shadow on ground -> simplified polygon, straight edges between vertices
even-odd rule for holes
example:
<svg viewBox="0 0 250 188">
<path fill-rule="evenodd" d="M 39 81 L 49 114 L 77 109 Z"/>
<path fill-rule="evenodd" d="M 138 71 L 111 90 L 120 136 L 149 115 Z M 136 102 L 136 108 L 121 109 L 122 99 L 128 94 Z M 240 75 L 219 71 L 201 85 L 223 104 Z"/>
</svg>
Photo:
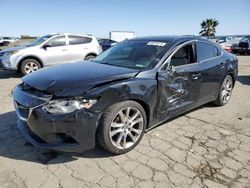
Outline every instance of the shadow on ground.
<svg viewBox="0 0 250 188">
<path fill-rule="evenodd" d="M 15 112 L 13 111 L 4 114 L 0 114 L 0 156 L 17 160 L 21 160 L 39 163 L 46 164 L 51 164 L 66 163 L 72 161 L 77 160 L 77 158 L 103 158 L 108 157 L 111 155 L 98 146 L 95 149 L 78 154 L 63 153 L 55 152 L 47 150 L 41 150 L 36 148 L 25 140 L 21 134 L 16 126 L 16 122 L 17 118 Z"/>
<path fill-rule="evenodd" d="M 250 85 L 250 76 L 246 75 L 242 75 L 237 77 L 237 82 L 238 80 L 241 84 L 246 85 Z"/>
<path fill-rule="evenodd" d="M 23 76 L 15 71 L 9 71 L 3 70 L 1 67 L 0 70 L 0 79 L 16 78 L 20 78 Z"/>
<path fill-rule="evenodd" d="M 0 156 L 17 160 L 21 160 L 39 163 L 46 164 L 54 164 L 65 163 L 76 160 L 79 158 L 105 158 L 113 155 L 104 150 L 98 145 L 97 145 L 95 149 L 81 153 L 82 154 L 63 153 L 46 150 L 41 150 L 36 148 L 32 145 L 26 141 L 17 128 L 16 123 L 17 118 L 16 114 L 13 110 L 12 112 L 8 112 L 0 115 Z M 201 108 L 211 108 L 215 106 L 210 103 L 183 114 L 184 115 Z M 165 122 L 157 126 L 157 127 L 161 125 L 176 119 L 183 115 L 180 115 Z"/>
</svg>

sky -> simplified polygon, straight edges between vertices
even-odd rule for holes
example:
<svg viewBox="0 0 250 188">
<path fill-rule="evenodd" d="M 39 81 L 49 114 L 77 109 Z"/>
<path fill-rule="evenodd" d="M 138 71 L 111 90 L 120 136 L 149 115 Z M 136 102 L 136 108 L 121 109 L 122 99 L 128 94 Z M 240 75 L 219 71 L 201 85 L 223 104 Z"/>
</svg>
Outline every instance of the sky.
<svg viewBox="0 0 250 188">
<path fill-rule="evenodd" d="M 162 35 L 198 35 L 200 30 L 200 24 L 203 19 L 210 18 L 216 18 L 219 22 L 216 35 L 244 34 L 250 34 L 250 0 L 0 0 L 0 13 L 1 17 L 0 28 L 0 36 L 18 36 L 25 34 L 35 36 L 40 36 L 45 34 L 58 32 L 62 33 L 91 34 L 100 37 L 108 37 L 110 31 L 134 31 L 137 36 Z"/>
</svg>

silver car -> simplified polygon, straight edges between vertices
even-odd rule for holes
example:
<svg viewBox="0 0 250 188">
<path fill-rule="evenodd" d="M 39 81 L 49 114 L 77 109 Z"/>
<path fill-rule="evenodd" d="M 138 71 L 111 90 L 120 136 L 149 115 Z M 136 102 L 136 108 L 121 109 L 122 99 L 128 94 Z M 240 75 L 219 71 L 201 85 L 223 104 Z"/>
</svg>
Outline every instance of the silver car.
<svg viewBox="0 0 250 188">
<path fill-rule="evenodd" d="M 48 34 L 37 39 L 27 45 L 4 49 L 5 50 L 0 51 L 0 62 L 3 68 L 7 70 L 15 70 L 20 71 L 23 75 L 31 73 L 43 67 L 58 64 L 68 63 L 83 60 L 89 60 L 95 57 L 101 52 L 101 48 L 95 37 L 91 36 L 80 35 L 66 34 Z"/>
</svg>

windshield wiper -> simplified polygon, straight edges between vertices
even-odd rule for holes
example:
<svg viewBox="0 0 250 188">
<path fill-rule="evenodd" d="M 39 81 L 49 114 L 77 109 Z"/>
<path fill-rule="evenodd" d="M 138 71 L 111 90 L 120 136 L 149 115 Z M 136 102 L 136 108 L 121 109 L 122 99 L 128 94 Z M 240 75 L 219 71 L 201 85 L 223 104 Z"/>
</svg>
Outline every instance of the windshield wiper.
<svg viewBox="0 0 250 188">
<path fill-rule="evenodd" d="M 116 64 L 113 64 L 106 61 L 96 60 L 92 60 L 92 62 L 94 62 L 107 65 L 119 67 L 131 69 L 134 69 L 139 70 L 135 67 L 130 67 Z"/>
<path fill-rule="evenodd" d="M 115 65 L 105 61 L 97 60 L 92 60 L 92 62 L 94 62 L 102 64 L 110 65 L 115 66 Z"/>
</svg>

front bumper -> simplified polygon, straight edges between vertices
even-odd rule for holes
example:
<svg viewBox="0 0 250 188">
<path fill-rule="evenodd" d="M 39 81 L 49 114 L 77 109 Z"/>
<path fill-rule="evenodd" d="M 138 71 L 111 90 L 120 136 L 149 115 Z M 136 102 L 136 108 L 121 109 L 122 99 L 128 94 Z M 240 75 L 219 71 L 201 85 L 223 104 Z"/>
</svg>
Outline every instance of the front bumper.
<svg viewBox="0 0 250 188">
<path fill-rule="evenodd" d="M 12 56 L 1 56 L 1 57 L 0 59 L 2 68 L 6 70 L 16 70 L 18 69 L 16 65 L 13 61 L 11 57 Z"/>
<path fill-rule="evenodd" d="M 15 104 L 16 112 L 18 116 L 17 126 L 24 137 L 32 144 L 36 147 L 43 149 L 48 149 L 67 152 L 80 152 L 91 149 L 95 147 L 95 135 L 99 113 L 92 112 L 88 110 L 81 110 L 64 115 L 54 115 L 46 113 L 41 107 L 47 100 L 43 101 L 35 96 L 28 94 L 22 90 L 18 85 L 13 91 L 13 96 Z"/>
</svg>

